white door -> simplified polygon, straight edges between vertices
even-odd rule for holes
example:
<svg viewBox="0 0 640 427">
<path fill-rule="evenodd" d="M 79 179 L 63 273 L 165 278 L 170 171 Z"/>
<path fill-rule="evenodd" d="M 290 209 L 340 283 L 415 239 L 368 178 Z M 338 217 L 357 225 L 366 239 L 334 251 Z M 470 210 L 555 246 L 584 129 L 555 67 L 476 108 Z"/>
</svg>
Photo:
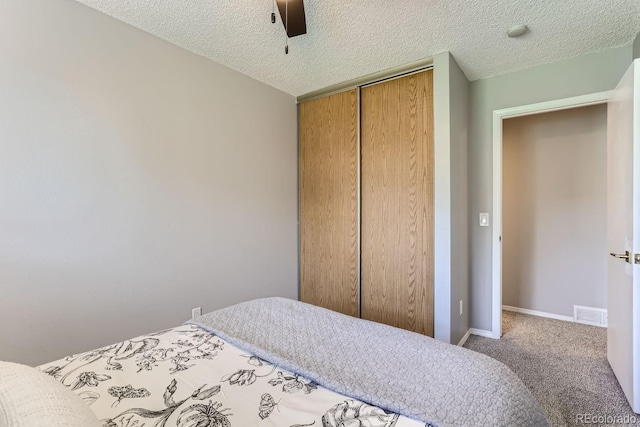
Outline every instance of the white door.
<svg viewBox="0 0 640 427">
<path fill-rule="evenodd" d="M 611 254 L 608 265 L 608 359 L 612 368 L 634 411 L 640 413 L 640 60 L 635 60 L 620 82 L 613 95 L 608 108 L 608 249 Z"/>
</svg>

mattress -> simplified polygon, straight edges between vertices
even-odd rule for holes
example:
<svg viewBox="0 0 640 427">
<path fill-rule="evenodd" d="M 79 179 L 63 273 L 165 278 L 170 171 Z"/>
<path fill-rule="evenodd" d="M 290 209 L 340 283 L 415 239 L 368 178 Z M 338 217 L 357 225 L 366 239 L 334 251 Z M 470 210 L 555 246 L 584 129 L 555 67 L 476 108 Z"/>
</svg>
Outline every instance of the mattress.
<svg viewBox="0 0 640 427">
<path fill-rule="evenodd" d="M 285 370 L 240 349 L 221 338 L 194 325 L 185 325 L 129 340 L 89 352 L 74 355 L 38 367 L 44 372 L 54 377 L 81 397 L 106 427 L 176 426 L 180 427 L 279 426 L 295 427 L 318 426 L 419 427 L 425 424 L 387 411 L 329 390 L 303 377 Z"/>
<path fill-rule="evenodd" d="M 265 298 L 217 310 L 181 326 L 128 340 L 99 349 L 71 356 L 41 366 L 40 370 L 52 376 L 79 396 L 106 427 L 202 427 L 235 426 L 414 427 L 503 426 L 542 427 L 549 425 L 539 406 L 529 391 L 513 372 L 499 362 L 484 355 L 407 331 L 344 315 L 297 301 L 280 298 Z"/>
</svg>

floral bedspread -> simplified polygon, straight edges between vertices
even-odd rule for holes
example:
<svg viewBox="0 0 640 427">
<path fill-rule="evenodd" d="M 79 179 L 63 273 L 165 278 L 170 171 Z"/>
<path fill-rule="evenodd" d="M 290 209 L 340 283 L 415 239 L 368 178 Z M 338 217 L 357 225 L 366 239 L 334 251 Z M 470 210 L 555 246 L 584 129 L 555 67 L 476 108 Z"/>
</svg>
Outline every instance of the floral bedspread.
<svg viewBox="0 0 640 427">
<path fill-rule="evenodd" d="M 193 325 L 187 325 L 136 338 L 96 350 L 72 356 L 41 366 L 41 370 L 51 375 L 82 398 L 106 427 L 230 427 L 275 426 L 294 427 L 313 426 L 336 427 L 424 427 L 422 423 L 383 410 L 336 393 L 242 351 L 216 336 Z"/>
</svg>

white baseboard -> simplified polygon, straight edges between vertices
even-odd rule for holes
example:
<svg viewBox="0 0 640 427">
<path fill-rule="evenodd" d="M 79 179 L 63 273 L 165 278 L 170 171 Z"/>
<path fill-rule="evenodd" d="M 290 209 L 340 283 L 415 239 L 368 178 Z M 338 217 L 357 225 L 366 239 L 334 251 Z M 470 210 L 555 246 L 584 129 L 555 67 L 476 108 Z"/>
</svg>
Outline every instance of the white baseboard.
<svg viewBox="0 0 640 427">
<path fill-rule="evenodd" d="M 469 328 L 469 333 L 473 335 L 489 338 L 494 338 L 492 331 L 483 330 L 481 329 L 471 328 L 470 330 Z"/>
<path fill-rule="evenodd" d="M 468 330 L 457 345 L 459 346 L 463 346 L 466 342 L 470 335 L 471 331 L 469 330 Z"/>
<path fill-rule="evenodd" d="M 574 318 L 570 316 L 559 315 L 551 313 L 544 312 L 505 305 L 503 305 L 502 308 L 503 310 L 525 314 L 548 318 L 570 322 L 574 322 Z"/>
</svg>

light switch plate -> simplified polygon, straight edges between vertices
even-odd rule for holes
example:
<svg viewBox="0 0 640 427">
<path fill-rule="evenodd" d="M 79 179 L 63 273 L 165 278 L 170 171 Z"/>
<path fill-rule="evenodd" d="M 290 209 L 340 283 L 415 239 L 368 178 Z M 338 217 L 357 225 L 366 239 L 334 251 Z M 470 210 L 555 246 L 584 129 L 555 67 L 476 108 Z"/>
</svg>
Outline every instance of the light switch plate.
<svg viewBox="0 0 640 427">
<path fill-rule="evenodd" d="M 488 227 L 489 225 L 489 214 L 487 213 L 480 213 L 479 216 L 479 225 L 483 227 Z"/>
</svg>

